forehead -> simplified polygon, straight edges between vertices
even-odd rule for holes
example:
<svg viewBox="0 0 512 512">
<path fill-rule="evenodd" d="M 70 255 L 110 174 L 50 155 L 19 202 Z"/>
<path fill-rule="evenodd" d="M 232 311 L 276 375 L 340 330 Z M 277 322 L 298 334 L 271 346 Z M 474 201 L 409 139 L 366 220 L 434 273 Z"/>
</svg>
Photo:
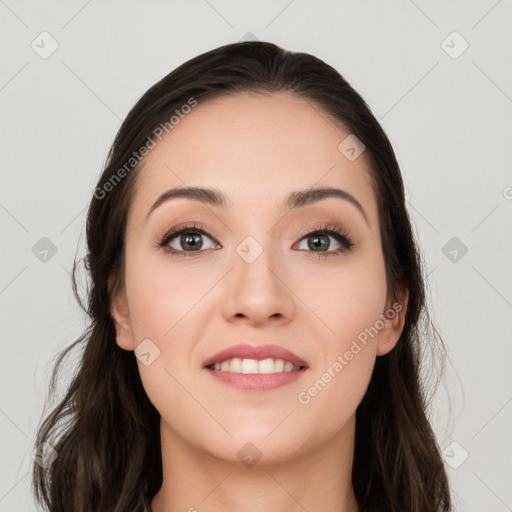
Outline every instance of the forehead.
<svg viewBox="0 0 512 512">
<path fill-rule="evenodd" d="M 369 169 L 364 153 L 352 162 L 340 151 L 339 146 L 351 133 L 315 103 L 287 92 L 264 94 L 246 92 L 201 101 L 168 132 L 146 156 L 137 180 L 136 190 L 131 211 L 148 210 L 157 197 L 170 188 L 200 186 L 221 189 L 232 207 L 245 207 L 251 203 L 266 209 L 274 205 L 281 207 L 284 198 L 292 191 L 323 187 L 341 188 L 356 197 L 374 223 L 377 215 L 376 204 L 369 178 Z"/>
</svg>

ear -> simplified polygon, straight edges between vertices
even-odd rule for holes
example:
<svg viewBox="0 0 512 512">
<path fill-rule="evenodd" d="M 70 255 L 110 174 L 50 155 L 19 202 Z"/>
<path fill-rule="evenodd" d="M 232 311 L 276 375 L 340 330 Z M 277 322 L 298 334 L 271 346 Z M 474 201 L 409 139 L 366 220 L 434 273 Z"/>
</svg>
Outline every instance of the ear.
<svg viewBox="0 0 512 512">
<path fill-rule="evenodd" d="M 404 328 L 409 294 L 408 289 L 403 289 L 400 294 L 398 300 L 392 303 L 388 302 L 382 316 L 383 320 L 384 326 L 379 333 L 377 347 L 377 356 L 385 355 L 391 351 L 396 345 Z"/>
<path fill-rule="evenodd" d="M 112 301 L 111 308 L 111 316 L 114 322 L 116 330 L 116 342 L 119 347 L 130 352 L 135 349 L 134 338 L 130 320 L 125 290 L 124 290 L 119 291 Z"/>
</svg>

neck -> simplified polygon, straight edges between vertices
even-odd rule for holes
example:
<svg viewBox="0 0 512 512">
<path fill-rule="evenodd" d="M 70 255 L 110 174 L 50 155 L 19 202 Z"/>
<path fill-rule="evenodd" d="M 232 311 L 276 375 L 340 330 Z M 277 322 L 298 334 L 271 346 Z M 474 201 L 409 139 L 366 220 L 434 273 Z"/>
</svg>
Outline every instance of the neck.
<svg viewBox="0 0 512 512">
<path fill-rule="evenodd" d="M 285 460 L 263 462 L 263 458 L 251 466 L 246 466 L 237 460 L 221 460 L 187 443 L 161 421 L 161 432 L 163 475 L 162 487 L 152 500 L 152 512 L 219 512 L 224 510 L 250 512 L 265 510 L 278 510 L 284 512 L 303 512 L 307 510 L 321 510 L 325 512 L 358 512 L 359 508 L 353 492 L 351 477 L 353 459 L 355 416 L 345 426 L 338 436 L 321 446 L 316 446 L 308 452 L 300 452 L 300 456 L 291 455 Z"/>
</svg>

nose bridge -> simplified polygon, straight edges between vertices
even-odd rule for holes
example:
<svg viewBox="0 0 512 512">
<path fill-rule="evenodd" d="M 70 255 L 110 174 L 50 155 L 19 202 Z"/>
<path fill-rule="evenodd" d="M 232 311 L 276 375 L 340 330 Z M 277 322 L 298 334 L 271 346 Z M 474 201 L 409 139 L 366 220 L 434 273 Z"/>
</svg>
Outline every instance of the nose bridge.
<svg viewBox="0 0 512 512">
<path fill-rule="evenodd" d="M 247 236 L 234 248 L 233 261 L 234 269 L 230 274 L 228 288 L 228 297 L 224 305 L 225 309 L 225 314 L 229 317 L 242 314 L 252 320 L 260 322 L 273 316 L 289 317 L 293 310 L 293 302 L 290 291 L 283 283 L 283 278 L 280 274 L 283 262 L 279 261 L 278 253 L 271 244 L 272 234 L 261 230 L 260 234 Z"/>
<path fill-rule="evenodd" d="M 234 261 L 235 267 L 234 277 L 236 280 L 235 286 L 248 284 L 252 287 L 262 288 L 268 292 L 274 293 L 278 292 L 279 287 L 276 281 L 275 268 L 277 264 L 274 248 L 271 245 L 271 236 L 264 233 L 255 236 L 251 235 L 246 236 L 235 248 L 236 257 Z"/>
</svg>

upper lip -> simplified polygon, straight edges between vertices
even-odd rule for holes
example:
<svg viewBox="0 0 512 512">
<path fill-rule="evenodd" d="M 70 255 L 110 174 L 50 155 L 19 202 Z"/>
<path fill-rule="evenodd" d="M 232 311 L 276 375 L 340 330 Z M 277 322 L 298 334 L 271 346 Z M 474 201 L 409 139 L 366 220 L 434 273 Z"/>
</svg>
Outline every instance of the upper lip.
<svg viewBox="0 0 512 512">
<path fill-rule="evenodd" d="M 210 357 L 203 362 L 203 367 L 207 367 L 213 364 L 220 363 L 235 358 L 261 360 L 270 358 L 275 359 L 280 359 L 291 362 L 294 366 L 308 366 L 307 362 L 292 352 L 278 345 L 272 344 L 254 346 L 247 344 L 240 344 L 223 350 Z"/>
</svg>

